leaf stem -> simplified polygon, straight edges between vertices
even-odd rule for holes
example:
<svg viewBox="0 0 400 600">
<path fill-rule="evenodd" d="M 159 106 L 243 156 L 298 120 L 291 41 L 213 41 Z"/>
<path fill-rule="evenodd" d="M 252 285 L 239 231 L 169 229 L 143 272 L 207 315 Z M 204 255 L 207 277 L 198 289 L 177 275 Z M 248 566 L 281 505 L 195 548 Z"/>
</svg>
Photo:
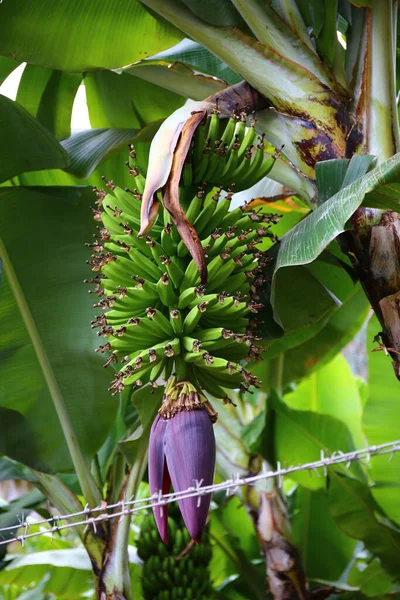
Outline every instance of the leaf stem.
<svg viewBox="0 0 400 600">
<path fill-rule="evenodd" d="M 108 548 L 108 557 L 106 566 L 103 577 L 103 581 L 107 590 L 112 591 L 116 588 L 120 591 L 123 591 L 124 596 L 127 600 L 131 600 L 131 594 L 129 574 L 129 564 L 128 547 L 131 519 L 131 515 L 127 514 L 117 519 L 114 525 L 111 537 L 111 547 Z M 147 465 L 148 447 L 148 435 L 142 439 L 136 460 L 127 478 L 123 492 L 123 497 L 129 499 L 135 496 L 138 490 Z"/>
<path fill-rule="evenodd" d="M 279 12 L 283 18 L 295 33 L 298 38 L 315 54 L 317 54 L 306 27 L 295 0 L 279 0 Z"/>
<path fill-rule="evenodd" d="M 367 126 L 367 152 L 377 156 L 380 163 L 397 152 L 400 147 L 395 85 L 395 51 L 393 47 L 393 33 L 395 25 L 393 17 L 393 0 L 372 0 L 371 21 L 369 35 L 369 49 L 368 74 L 369 88 L 367 98 L 368 105 Z"/>
<path fill-rule="evenodd" d="M 318 56 L 303 24 L 304 39 L 295 34 L 290 25 L 268 3 L 257 0 L 231 0 L 234 5 L 256 37 L 264 46 L 313 73 L 318 79 L 333 90 L 337 87 L 332 75 Z"/>
<path fill-rule="evenodd" d="M 82 505 L 73 492 L 60 480 L 58 476 L 44 473 L 30 469 L 36 479 L 35 484 L 45 495 L 52 505 L 56 507 L 60 514 L 65 514 L 78 512 L 82 512 Z M 103 539 L 93 533 L 90 527 L 85 531 L 85 526 L 77 526 L 76 530 L 84 545 L 93 563 L 100 568 L 105 544 Z M 82 517 L 76 517 L 79 521 Z M 71 518 L 71 523 L 75 520 Z"/>
<path fill-rule="evenodd" d="M 172 23 L 189 36 L 203 45 L 242 76 L 246 81 L 272 102 L 277 110 L 290 106 L 294 110 L 309 111 L 311 99 L 318 98 L 318 115 L 314 115 L 322 128 L 335 114 L 335 110 L 326 103 L 332 94 L 329 89 L 330 83 L 325 78 L 321 79 L 313 71 L 309 64 L 307 68 L 277 51 L 272 43 L 268 47 L 260 43 L 251 36 L 233 27 L 217 27 L 209 24 L 196 17 L 186 6 L 176 0 L 142 0 L 144 4 Z M 310 54 L 317 70 L 322 67 L 320 61 L 305 47 Z M 299 51 L 297 58 L 304 55 Z"/>
<path fill-rule="evenodd" d="M 101 491 L 103 487 L 102 477 L 100 464 L 98 455 L 97 452 L 93 459 L 91 464 L 90 471 L 96 483 L 99 490 Z"/>
<path fill-rule="evenodd" d="M 9 282 L 36 355 L 59 419 L 83 495 L 90 506 L 95 507 L 101 503 L 101 495 L 90 473 L 81 451 L 78 440 L 69 416 L 66 405 L 42 341 L 17 277 L 3 243 L 0 238 L 0 250 L 5 272 Z"/>
</svg>

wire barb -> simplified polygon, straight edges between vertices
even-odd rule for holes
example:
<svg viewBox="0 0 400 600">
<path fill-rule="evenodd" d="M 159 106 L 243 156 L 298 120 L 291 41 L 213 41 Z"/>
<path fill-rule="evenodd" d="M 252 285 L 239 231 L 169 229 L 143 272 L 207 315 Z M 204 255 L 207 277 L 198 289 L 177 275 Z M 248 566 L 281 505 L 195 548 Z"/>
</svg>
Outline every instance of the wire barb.
<svg viewBox="0 0 400 600">
<path fill-rule="evenodd" d="M 327 476 L 329 467 L 344 463 L 347 469 L 352 462 L 367 460 L 367 465 L 372 457 L 390 454 L 389 461 L 391 461 L 396 453 L 400 452 L 400 439 L 379 445 L 375 445 L 362 449 L 345 453 L 337 450 L 327 457 L 322 449 L 319 460 L 304 464 L 282 468 L 278 461 L 276 471 L 262 470 L 259 474 L 247 477 L 242 477 L 238 474 L 221 483 L 202 487 L 202 481 L 195 481 L 194 486 L 180 492 L 175 492 L 163 495 L 161 492 L 150 497 L 139 499 L 124 499 L 114 504 L 107 505 L 103 502 L 100 506 L 92 508 L 86 505 L 82 511 L 53 517 L 33 522 L 19 519 L 18 525 L 0 528 L 0 546 L 15 542 L 19 542 L 24 545 L 25 540 L 43 535 L 57 533 L 65 529 L 75 528 L 81 526 L 87 529 L 91 526 L 96 534 L 96 526 L 98 522 L 134 514 L 157 506 L 161 506 L 187 498 L 196 497 L 201 503 L 201 496 L 217 491 L 225 491 L 227 495 L 234 494 L 240 487 L 253 485 L 260 481 L 275 478 L 279 487 L 283 485 L 283 477 L 294 473 L 308 470 L 311 477 L 313 472 L 320 476 L 318 469 L 323 469 L 323 474 Z M 48 525 L 49 529 L 28 533 L 31 525 L 39 526 Z M 10 537 L 13 532 L 17 533 L 20 528 L 24 528 L 24 533 Z M 75 520 L 63 525 L 59 522 L 73 520 Z M 101 513 L 97 516 L 93 516 L 97 513 Z"/>
</svg>

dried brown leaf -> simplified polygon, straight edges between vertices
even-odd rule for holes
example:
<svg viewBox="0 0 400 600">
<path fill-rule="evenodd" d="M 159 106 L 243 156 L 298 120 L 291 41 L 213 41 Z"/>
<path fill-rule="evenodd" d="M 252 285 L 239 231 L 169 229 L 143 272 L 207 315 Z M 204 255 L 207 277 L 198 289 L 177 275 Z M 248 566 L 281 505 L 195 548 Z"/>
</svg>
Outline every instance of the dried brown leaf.
<svg viewBox="0 0 400 600">
<path fill-rule="evenodd" d="M 206 113 L 204 108 L 202 111 L 196 112 L 187 120 L 182 130 L 181 135 L 175 149 L 170 174 L 162 193 L 162 200 L 164 206 L 171 216 L 183 241 L 187 247 L 198 267 L 200 273 L 201 283 L 205 284 L 207 280 L 207 269 L 203 249 L 198 235 L 194 227 L 188 220 L 179 200 L 179 183 L 185 159 L 187 155 L 194 132 Z"/>
</svg>

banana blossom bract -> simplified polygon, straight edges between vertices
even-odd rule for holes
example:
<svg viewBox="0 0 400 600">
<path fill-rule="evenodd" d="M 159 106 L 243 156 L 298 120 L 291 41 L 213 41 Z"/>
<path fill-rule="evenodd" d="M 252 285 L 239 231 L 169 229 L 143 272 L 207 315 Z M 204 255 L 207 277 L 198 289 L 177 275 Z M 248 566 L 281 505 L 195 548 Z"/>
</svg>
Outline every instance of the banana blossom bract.
<svg viewBox="0 0 400 600">
<path fill-rule="evenodd" d="M 165 208 L 169 213 L 199 269 L 204 283 L 206 278 L 206 267 L 201 244 L 198 236 L 192 224 L 188 221 L 179 201 L 179 183 L 184 162 L 188 152 L 193 135 L 197 127 L 206 114 L 212 110 L 213 106 L 211 102 L 205 101 L 187 104 L 176 111 L 164 121 L 151 143 L 148 171 L 142 200 L 141 215 L 141 228 L 138 236 L 143 236 L 153 226 L 158 214 L 158 203 L 156 193 L 161 190 L 162 201 Z"/>
<path fill-rule="evenodd" d="M 151 494 L 169 493 L 171 481 L 175 492 L 184 491 L 191 487 L 212 485 L 213 480 L 216 450 L 213 426 L 209 416 L 204 409 L 199 409 L 180 412 L 170 419 L 164 419 L 160 414 L 156 418 L 151 429 L 149 449 L 149 479 Z M 179 507 L 190 535 L 195 542 L 199 542 L 206 523 L 211 499 L 211 493 L 199 496 L 178 500 Z M 153 507 L 154 515 L 160 535 L 164 543 L 168 543 L 168 504 Z"/>
</svg>

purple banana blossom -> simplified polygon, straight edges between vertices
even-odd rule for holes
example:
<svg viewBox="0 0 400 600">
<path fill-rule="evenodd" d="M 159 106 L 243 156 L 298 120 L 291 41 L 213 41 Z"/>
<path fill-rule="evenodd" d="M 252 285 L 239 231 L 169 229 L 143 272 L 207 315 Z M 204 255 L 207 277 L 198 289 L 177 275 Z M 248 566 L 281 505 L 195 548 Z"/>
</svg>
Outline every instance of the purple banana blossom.
<svg viewBox="0 0 400 600">
<path fill-rule="evenodd" d="M 215 440 L 212 423 L 209 416 L 205 410 L 199 409 L 179 412 L 170 419 L 165 419 L 159 415 L 155 419 L 150 433 L 149 456 L 149 479 L 151 494 L 165 493 L 169 492 L 171 481 L 175 492 L 183 491 L 190 487 L 198 485 L 205 486 L 212 484 L 215 464 Z M 183 518 L 190 535 L 195 542 L 199 542 L 207 520 L 211 498 L 211 493 L 203 496 L 184 499 L 178 501 Z M 153 511 L 159 532 L 164 543 L 168 543 L 168 524 L 167 505 L 153 507 Z"/>
</svg>

